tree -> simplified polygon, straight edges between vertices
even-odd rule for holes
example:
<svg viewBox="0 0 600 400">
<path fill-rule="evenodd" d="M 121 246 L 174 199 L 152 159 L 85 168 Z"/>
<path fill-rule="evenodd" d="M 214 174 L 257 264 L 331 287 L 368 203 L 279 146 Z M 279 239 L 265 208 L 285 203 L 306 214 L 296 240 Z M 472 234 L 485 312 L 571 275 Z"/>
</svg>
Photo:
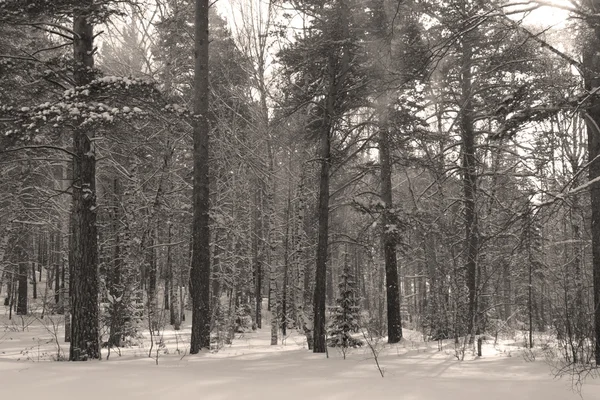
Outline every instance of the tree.
<svg viewBox="0 0 600 400">
<path fill-rule="evenodd" d="M 344 263 L 339 284 L 339 296 L 336 300 L 338 304 L 334 312 L 328 333 L 330 346 L 340 347 L 345 360 L 347 348 L 353 348 L 362 346 L 363 342 L 359 339 L 353 338 L 352 333 L 358 332 L 359 328 L 360 313 L 359 300 L 356 290 L 356 285 L 354 277 L 352 273 L 347 252 L 344 256 Z"/>
<path fill-rule="evenodd" d="M 583 61 L 583 73 L 585 88 L 589 94 L 589 104 L 584 114 L 587 127 L 588 151 L 588 159 L 589 165 L 588 176 L 590 184 L 591 210 L 591 225 L 593 280 L 593 288 L 595 351 L 595 359 L 596 365 L 600 365 L 600 161 L 600 98 L 595 92 L 600 83 L 600 28 L 595 16 L 591 16 L 586 20 L 590 27 L 590 31 L 584 44 Z M 600 0 L 586 0 L 582 2 L 592 14 L 596 14 L 600 8 Z"/>
<path fill-rule="evenodd" d="M 195 57 L 194 80 L 194 153 L 193 214 L 192 237 L 193 243 L 190 286 L 192 298 L 192 332 L 190 354 L 196 354 L 203 348 L 210 349 L 210 242 L 209 219 L 209 138 L 210 127 L 208 117 L 209 107 L 209 72 L 208 68 L 209 54 L 209 24 L 208 20 L 209 8 L 209 0 L 196 0 L 195 21 Z"/>
<path fill-rule="evenodd" d="M 96 164 L 94 147 L 91 139 L 82 126 L 73 129 L 73 190 L 71 226 L 70 290 L 72 323 L 71 321 L 70 361 L 77 361 L 100 358 L 99 339 L 99 319 L 98 297 L 99 293 L 98 276 L 98 250 L 96 218 L 97 214 L 96 195 Z M 93 0 L 86 0 L 82 8 L 75 11 L 73 17 L 73 54 L 75 63 L 73 77 L 76 86 L 83 86 L 90 83 L 93 78 L 92 72 L 94 67 L 94 39 L 92 15 Z"/>
<path fill-rule="evenodd" d="M 324 7 L 319 3 L 306 2 L 301 4 L 308 15 L 318 15 L 309 29 L 306 37 L 300 39 L 281 53 L 286 75 L 291 78 L 292 87 L 300 88 L 303 93 L 293 89 L 289 101 L 296 104 L 312 103 L 313 107 L 308 110 L 310 117 L 307 128 L 318 144 L 317 157 L 320 164 L 318 202 L 317 210 L 318 220 L 318 231 L 313 309 L 314 317 L 314 352 L 321 353 L 326 352 L 325 329 L 325 311 L 326 305 L 329 226 L 330 177 L 332 170 L 332 146 L 338 133 L 343 136 L 342 130 L 347 127 L 343 118 L 344 114 L 361 102 L 360 93 L 364 86 L 361 81 L 364 77 L 355 69 L 354 58 L 358 51 L 356 43 L 358 29 L 350 29 L 355 27 L 352 15 L 355 4 L 344 0 L 338 0 Z"/>
<path fill-rule="evenodd" d="M 402 16 L 391 21 L 388 15 L 389 4 L 382 0 L 373 1 L 370 13 L 370 28 L 376 40 L 374 45 L 377 49 L 372 53 L 373 73 L 377 77 L 371 89 L 378 121 L 377 134 L 381 182 L 380 195 L 384 208 L 381 214 L 383 247 L 385 270 L 388 343 L 398 343 L 402 337 L 402 325 L 400 309 L 400 296 L 397 261 L 397 240 L 401 227 L 394 213 L 392 180 L 394 140 L 400 139 L 406 134 L 400 129 L 394 129 L 394 117 L 403 106 L 402 92 L 415 83 L 426 67 L 423 47 L 420 42 L 420 34 L 415 18 L 411 9 L 412 3 L 402 5 Z M 392 33 L 395 30 L 399 32 L 395 34 L 401 39 L 401 45 L 393 44 L 394 39 Z M 394 7 L 396 13 L 401 9 Z"/>
</svg>

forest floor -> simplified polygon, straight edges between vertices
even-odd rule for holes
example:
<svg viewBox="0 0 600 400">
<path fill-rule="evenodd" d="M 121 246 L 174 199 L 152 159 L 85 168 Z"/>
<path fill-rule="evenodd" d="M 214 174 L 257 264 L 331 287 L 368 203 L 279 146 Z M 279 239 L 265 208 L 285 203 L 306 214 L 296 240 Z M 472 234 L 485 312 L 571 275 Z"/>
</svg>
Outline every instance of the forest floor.
<svg viewBox="0 0 600 400">
<path fill-rule="evenodd" d="M 59 346 L 65 355 L 69 345 L 63 342 L 62 327 L 54 317 L 55 326 L 49 318 L 17 317 L 11 321 L 0 315 L 0 389 L 3 395 L 13 395 L 23 399 L 67 400 L 172 399 L 189 398 L 208 399 L 346 399 L 458 400 L 495 399 L 569 400 L 581 399 L 580 394 L 572 390 L 572 380 L 568 378 L 555 379 L 550 367 L 539 353 L 535 360 L 524 356 L 518 340 L 484 343 L 482 357 L 473 357 L 469 349 L 464 361 L 457 361 L 453 345 L 447 344 L 440 352 L 437 342 L 424 342 L 418 333 L 406 330 L 402 343 L 392 346 L 374 342 L 380 365 L 384 373 L 382 379 L 369 346 L 351 350 L 344 360 L 339 350 L 329 349 L 329 358 L 324 354 L 314 354 L 307 350 L 304 337 L 294 333 L 287 337 L 284 344 L 271 346 L 269 328 L 238 335 L 232 345 L 226 345 L 217 352 L 206 352 L 192 356 L 187 353 L 189 346 L 189 326 L 178 332 L 166 330 L 162 334 L 163 346 L 158 346 L 158 364 L 155 350 L 149 358 L 150 340 L 147 332 L 139 345 L 122 349 L 120 355 L 113 351 L 107 361 L 107 350 L 103 349 L 104 360 L 78 363 L 54 362 Z M 600 380 L 587 379 L 581 390 L 582 399 L 600 399 Z M 54 334 L 55 328 L 58 333 L 58 343 Z"/>
</svg>

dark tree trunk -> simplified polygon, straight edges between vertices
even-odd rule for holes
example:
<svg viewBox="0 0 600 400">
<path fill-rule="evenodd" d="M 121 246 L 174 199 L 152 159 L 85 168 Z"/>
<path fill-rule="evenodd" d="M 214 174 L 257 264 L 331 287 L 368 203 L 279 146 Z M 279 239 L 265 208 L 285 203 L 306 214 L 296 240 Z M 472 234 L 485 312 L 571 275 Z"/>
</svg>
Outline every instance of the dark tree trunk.
<svg viewBox="0 0 600 400">
<path fill-rule="evenodd" d="M 329 217 L 329 186 L 331 161 L 330 146 L 330 118 L 326 117 L 325 127 L 321 133 L 319 156 L 321 161 L 318 212 L 318 235 L 316 261 L 316 274 L 313 307 L 314 307 L 314 313 L 313 352 L 318 353 L 324 353 L 326 349 L 325 313 L 326 309 L 326 288 L 328 245 Z M 333 99 L 327 101 L 333 104 Z M 333 74 L 330 74 L 330 79 L 332 79 Z"/>
<path fill-rule="evenodd" d="M 466 284 L 469 293 L 468 297 L 467 334 L 473 334 L 476 322 L 477 302 L 477 290 L 476 283 L 478 248 L 478 232 L 476 208 L 477 170 L 475 151 L 475 135 L 472 104 L 472 45 L 470 36 L 468 33 L 463 36 L 462 53 L 461 88 L 461 105 L 460 124 L 462 144 L 462 173 L 465 216 L 465 252 Z"/>
<path fill-rule="evenodd" d="M 71 330 L 70 361 L 76 361 L 99 358 L 100 354 L 99 350 L 98 311 L 98 261 L 96 224 L 95 167 L 95 161 L 90 140 L 86 134 L 79 132 L 75 134 L 75 151 L 80 161 L 75 161 L 74 171 L 79 178 L 74 186 L 73 199 L 76 226 L 73 233 L 73 263 L 70 273 L 71 313 L 72 317 Z M 85 34 L 91 34 L 91 27 Z"/>
<path fill-rule="evenodd" d="M 32 262 L 31 264 L 32 282 L 32 295 L 33 299 L 37 299 L 37 277 L 36 264 Z"/>
<path fill-rule="evenodd" d="M 63 228 L 63 223 L 59 221 L 59 231 L 56 238 L 57 241 L 56 246 L 56 272 L 57 276 L 55 278 L 55 297 L 58 314 L 64 314 L 65 292 L 65 269 L 66 258 L 68 259 L 63 252 L 63 246 L 64 248 L 63 239 L 66 243 L 66 235 L 62 236 Z M 67 331 L 70 336 L 70 328 L 68 331 L 65 326 L 65 336 L 67 336 Z"/>
<path fill-rule="evenodd" d="M 169 301 L 170 323 L 176 331 L 180 329 L 181 320 L 178 293 L 176 289 L 179 285 L 175 285 L 175 276 L 173 268 L 172 246 L 167 247 L 166 262 L 167 274 L 168 278 L 165 287 L 165 291 L 168 292 Z M 167 243 L 171 243 L 172 237 L 172 224 L 169 222 L 167 234 Z"/>
<path fill-rule="evenodd" d="M 54 291 L 55 305 L 58 307 L 60 303 L 60 272 L 61 274 L 60 262 L 57 261 L 54 265 Z"/>
<path fill-rule="evenodd" d="M 17 294 L 17 307 L 16 311 L 17 315 L 27 315 L 28 311 L 28 277 L 29 273 L 28 262 L 26 261 L 27 257 L 26 253 L 22 251 L 20 255 L 26 258 L 21 258 L 21 261 L 19 263 L 18 285 Z"/>
<path fill-rule="evenodd" d="M 208 116 L 209 106 L 209 71 L 208 66 L 209 50 L 209 0 L 196 0 L 195 15 L 195 53 L 194 86 L 194 113 L 196 117 L 194 121 L 194 145 L 193 224 L 192 229 L 193 245 L 190 281 L 190 290 L 192 298 L 192 331 L 190 349 L 190 354 L 196 354 L 203 348 L 210 349 L 210 324 L 211 320 L 210 305 L 210 243 L 209 220 L 209 135 L 210 129 Z"/>
<path fill-rule="evenodd" d="M 262 266 L 262 257 L 261 250 L 262 246 L 261 242 L 263 229 L 262 228 L 262 219 L 260 216 L 261 204 L 261 191 L 257 180 L 254 196 L 254 200 L 252 217 L 253 221 L 252 244 L 253 271 L 255 288 L 254 294 L 255 306 L 255 319 L 256 327 L 260 329 L 262 326 L 262 315 L 261 311 L 262 305 L 262 279 L 263 275 Z"/>
<path fill-rule="evenodd" d="M 43 267 L 48 268 L 49 264 L 49 240 L 45 233 L 40 235 L 39 260 L 37 267 L 38 273 L 39 273 L 36 277 L 38 278 L 38 282 L 42 282 L 42 275 Z"/>
<path fill-rule="evenodd" d="M 72 239 L 70 272 L 71 316 L 70 361 L 77 361 L 100 358 L 99 339 L 99 320 L 98 297 L 99 292 L 98 271 L 98 253 L 96 215 L 96 187 L 95 180 L 96 168 L 95 153 L 90 139 L 83 128 L 76 127 L 73 134 L 73 151 L 75 155 L 73 162 L 73 200 L 71 241 Z M 73 23 L 74 39 L 74 58 L 75 62 L 74 81 L 79 86 L 89 83 L 91 79 L 91 71 L 94 65 L 93 27 L 87 16 L 80 12 L 75 14 Z M 91 7 L 91 1 L 84 1 L 81 8 Z"/>
<path fill-rule="evenodd" d="M 319 156 L 321 164 L 318 209 L 318 232 L 316 262 L 314 300 L 313 306 L 314 312 L 313 353 L 326 353 L 325 309 L 326 311 L 328 241 L 329 223 L 329 202 L 331 158 L 331 139 L 334 127 L 334 122 L 340 112 L 340 97 L 350 66 L 350 50 L 347 45 L 342 45 L 337 52 L 330 52 L 327 61 L 327 78 L 328 90 L 324 100 L 324 107 L 320 132 Z M 343 0 L 338 0 L 334 6 L 339 11 L 334 30 L 328 33 L 333 40 L 347 41 L 350 37 L 348 29 L 350 18 L 348 6 Z"/>
<path fill-rule="evenodd" d="M 157 316 L 158 312 L 157 301 L 157 295 L 156 291 L 157 287 L 157 267 L 156 252 L 154 246 L 156 241 L 155 236 L 157 233 L 157 229 L 151 229 L 149 233 L 148 246 L 149 246 L 146 250 L 146 268 L 145 268 L 147 275 L 147 303 L 148 315 L 150 319 L 150 325 L 154 330 L 157 326 Z"/>
<path fill-rule="evenodd" d="M 402 327 L 400 305 L 400 297 L 395 237 L 398 226 L 394 226 L 395 219 L 391 212 L 393 207 L 392 184 L 392 165 L 388 121 L 390 109 L 390 96 L 386 93 L 389 88 L 383 87 L 377 103 L 380 124 L 378 135 L 381 187 L 381 199 L 385 206 L 382 216 L 382 242 L 385 266 L 385 288 L 387 303 L 387 322 L 388 343 L 398 343 L 402 337 Z M 384 77 L 389 74 L 392 65 L 390 57 L 391 51 L 391 45 L 389 28 L 390 26 L 384 0 L 376 0 L 373 4 L 375 21 L 374 34 L 383 50 L 378 62 L 379 73 Z M 390 79 L 386 76 L 385 80 Z"/>
<path fill-rule="evenodd" d="M 9 320 L 11 320 L 15 303 L 15 290 L 16 292 L 15 281 L 11 282 L 11 288 L 10 293 L 11 293 L 9 305 Z"/>
<path fill-rule="evenodd" d="M 4 300 L 4 306 L 10 306 L 12 305 L 11 301 L 12 297 L 13 283 L 14 277 L 14 273 L 11 273 L 11 277 L 9 281 L 7 281 L 7 292 L 6 296 Z"/>
<path fill-rule="evenodd" d="M 396 252 L 396 244 L 392 224 L 394 220 L 389 212 L 393 208 L 392 195 L 392 183 L 391 181 L 392 169 L 389 145 L 389 133 L 384 121 L 384 126 L 380 128 L 379 135 L 379 151 L 381 167 L 381 197 L 385 207 L 382 217 L 383 241 L 385 265 L 385 269 L 387 302 L 387 319 L 388 343 L 398 343 L 402 337 L 402 327 L 400 307 L 400 298 L 398 282 L 398 274 Z"/>
<path fill-rule="evenodd" d="M 290 180 L 288 190 L 288 195 L 286 213 L 286 217 L 284 245 L 284 270 L 281 303 L 281 323 L 280 321 L 282 336 L 283 339 L 287 334 L 288 293 L 290 260 L 289 250 L 290 244 L 290 231 L 291 217 L 290 219 L 291 211 L 291 178 Z M 289 169 L 291 170 L 291 164 Z"/>
<path fill-rule="evenodd" d="M 600 182 L 596 181 L 600 179 L 600 98 L 596 95 L 590 97 L 590 106 L 584 114 L 587 127 L 589 171 L 589 181 L 593 182 L 590 187 L 591 207 L 592 263 L 593 273 L 594 324 L 595 336 L 595 359 L 596 365 L 600 365 Z M 596 24 L 585 48 L 583 57 L 585 85 L 586 90 L 590 91 L 600 86 L 600 28 Z M 589 0 L 589 4 L 593 9 L 600 10 L 600 0 Z"/>
</svg>

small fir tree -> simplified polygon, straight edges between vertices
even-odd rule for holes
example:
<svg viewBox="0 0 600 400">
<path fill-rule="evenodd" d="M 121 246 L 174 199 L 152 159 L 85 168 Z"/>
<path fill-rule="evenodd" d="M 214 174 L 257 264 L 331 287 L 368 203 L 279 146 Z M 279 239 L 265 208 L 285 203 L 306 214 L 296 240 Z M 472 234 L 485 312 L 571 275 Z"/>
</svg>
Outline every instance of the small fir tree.
<svg viewBox="0 0 600 400">
<path fill-rule="evenodd" d="M 353 337 L 351 333 L 359 331 L 359 320 L 360 310 L 354 277 L 352 274 L 346 254 L 343 268 L 339 285 L 339 296 L 328 334 L 329 338 L 329 345 L 340 348 L 345 360 L 347 348 L 354 348 L 362 346 L 363 342 L 359 339 Z"/>
</svg>

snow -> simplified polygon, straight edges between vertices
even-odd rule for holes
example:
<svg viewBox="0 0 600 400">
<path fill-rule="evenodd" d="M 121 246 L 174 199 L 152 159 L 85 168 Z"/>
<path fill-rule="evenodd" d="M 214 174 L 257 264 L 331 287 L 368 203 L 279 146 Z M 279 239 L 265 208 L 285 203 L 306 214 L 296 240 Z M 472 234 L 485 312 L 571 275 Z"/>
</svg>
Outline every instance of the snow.
<svg viewBox="0 0 600 400">
<path fill-rule="evenodd" d="M 554 379 L 549 366 L 540 358 L 530 363 L 520 355 L 517 342 L 507 342 L 495 347 L 491 342 L 484 345 L 484 356 L 479 358 L 468 355 L 464 361 L 457 361 L 450 341 L 441 352 L 436 342 L 422 342 L 420 334 L 406 330 L 404 342 L 393 346 L 377 343 L 374 347 L 380 351 L 379 360 L 385 374 L 384 379 L 380 376 L 368 346 L 350 350 L 345 361 L 338 350 L 329 348 L 329 359 L 323 354 L 314 354 L 306 349 L 304 337 L 294 332 L 287 337 L 284 344 L 271 347 L 269 329 L 237 335 L 232 345 L 223 347 L 217 352 L 205 352 L 192 356 L 188 354 L 189 325 L 182 331 L 165 330 L 162 335 L 165 346 L 159 350 L 158 365 L 155 358 L 148 358 L 149 334 L 145 331 L 145 340 L 138 346 L 121 349 L 121 357 L 114 350 L 106 361 L 107 350 L 103 349 L 103 360 L 77 363 L 51 361 L 57 347 L 52 334 L 55 327 L 47 317 L 43 321 L 33 317 L 16 318 L 9 322 L 5 316 L 0 316 L 0 374 L 3 394 L 20 396 L 25 399 L 64 400 L 84 398 L 88 400 L 146 399 L 144 400 L 189 398 L 214 399 L 284 399 L 289 400 L 326 399 L 477 400 L 521 400 L 573 400 L 582 398 L 571 387 L 570 379 Z M 583 399 L 600 399 L 600 382 L 588 379 L 582 389 Z M 69 346 L 59 339 L 63 353 Z M 53 315 L 52 322 L 59 323 L 59 317 Z M 63 326 L 56 326 L 62 332 Z"/>
</svg>

